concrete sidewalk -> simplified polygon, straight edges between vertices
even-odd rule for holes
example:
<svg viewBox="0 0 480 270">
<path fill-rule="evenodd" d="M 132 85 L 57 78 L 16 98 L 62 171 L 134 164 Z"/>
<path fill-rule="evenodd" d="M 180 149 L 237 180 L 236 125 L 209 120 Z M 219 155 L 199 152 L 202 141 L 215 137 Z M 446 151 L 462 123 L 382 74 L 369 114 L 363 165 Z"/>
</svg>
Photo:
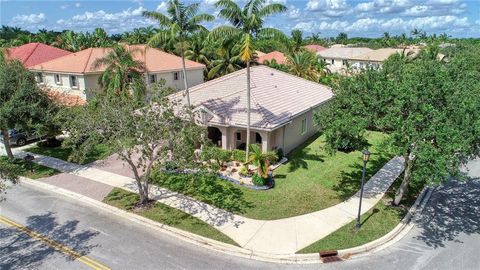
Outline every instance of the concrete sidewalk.
<svg viewBox="0 0 480 270">
<path fill-rule="evenodd" d="M 234 240 L 242 247 L 256 252 L 281 255 L 293 253 L 319 240 L 355 219 L 358 210 L 359 192 L 347 200 L 329 208 L 303 215 L 276 220 L 258 220 L 246 218 L 212 206 L 189 197 L 161 188 L 153 186 L 150 191 L 152 199 L 183 211 L 208 223 Z M 138 190 L 134 179 L 90 166 L 85 166 L 74 164 L 55 158 L 34 154 L 35 162 L 42 165 L 54 168 L 63 172 L 75 175 L 108 185 L 135 192 Z M 391 160 L 381 169 L 365 184 L 364 199 L 362 205 L 362 214 L 370 210 L 383 196 L 386 191 L 403 170 L 403 158 L 396 157 Z M 27 154 L 26 152 L 18 152 L 17 156 L 21 157 Z"/>
</svg>

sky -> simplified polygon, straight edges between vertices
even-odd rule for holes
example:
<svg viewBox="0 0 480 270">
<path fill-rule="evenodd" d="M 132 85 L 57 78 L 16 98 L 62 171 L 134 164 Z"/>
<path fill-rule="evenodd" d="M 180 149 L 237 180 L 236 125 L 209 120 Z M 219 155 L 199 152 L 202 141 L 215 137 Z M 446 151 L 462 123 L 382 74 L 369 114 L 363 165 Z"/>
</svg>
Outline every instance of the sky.
<svg viewBox="0 0 480 270">
<path fill-rule="evenodd" d="M 303 30 L 305 34 L 318 33 L 322 36 L 335 36 L 340 32 L 345 32 L 350 36 L 379 37 L 385 32 L 392 34 L 410 33 L 413 28 L 421 29 L 430 34 L 439 34 L 446 33 L 453 37 L 480 37 L 480 0 L 324 0 L 267 0 L 267 2 L 279 2 L 288 7 L 287 12 L 272 17 L 266 20 L 265 26 L 278 28 L 288 34 L 293 29 Z M 144 10 L 165 12 L 167 6 L 166 1 L 135 0 L 113 1 L 96 1 L 88 0 L 64 1 L 42 0 L 33 1 L 13 0 L 0 0 L 0 21 L 2 25 L 17 26 L 34 32 L 43 28 L 60 31 L 66 29 L 77 31 L 91 31 L 98 27 L 102 27 L 110 34 L 120 33 L 139 27 L 155 25 L 155 22 L 140 16 Z M 201 12 L 217 15 L 214 3 L 218 0 L 183 0 L 187 3 L 200 2 Z M 225 23 L 222 19 L 218 19 L 205 25 L 209 28 L 221 25 Z M 234 0 L 242 6 L 245 0 Z"/>
</svg>

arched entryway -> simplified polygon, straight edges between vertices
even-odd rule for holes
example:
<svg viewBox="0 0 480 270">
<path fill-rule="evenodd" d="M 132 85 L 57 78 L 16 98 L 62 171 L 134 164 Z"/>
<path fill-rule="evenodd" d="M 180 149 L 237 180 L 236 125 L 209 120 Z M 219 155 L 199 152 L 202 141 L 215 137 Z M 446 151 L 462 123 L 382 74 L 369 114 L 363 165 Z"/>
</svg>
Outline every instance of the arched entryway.
<svg viewBox="0 0 480 270">
<path fill-rule="evenodd" d="M 214 145 L 221 147 L 222 147 L 222 133 L 219 128 L 213 127 L 208 127 L 207 130 L 208 134 L 208 138 L 212 141 Z"/>
</svg>

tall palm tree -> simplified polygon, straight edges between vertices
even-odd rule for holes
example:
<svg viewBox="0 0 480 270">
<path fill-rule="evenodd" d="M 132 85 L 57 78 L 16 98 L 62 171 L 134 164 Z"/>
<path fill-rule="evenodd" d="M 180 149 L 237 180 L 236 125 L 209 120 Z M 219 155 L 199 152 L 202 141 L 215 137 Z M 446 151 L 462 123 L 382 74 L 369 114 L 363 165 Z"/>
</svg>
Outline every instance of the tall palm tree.
<svg viewBox="0 0 480 270">
<path fill-rule="evenodd" d="M 208 55 L 208 49 L 206 45 L 205 47 L 205 42 L 207 38 L 208 34 L 208 32 L 202 31 L 197 33 L 196 33 L 190 37 L 190 42 L 189 40 L 188 48 L 185 52 L 185 57 L 190 60 L 197 62 L 202 63 L 208 66 L 210 62 Z"/>
<path fill-rule="evenodd" d="M 288 44 L 289 46 L 289 50 L 292 54 L 293 53 L 297 52 L 303 49 L 302 48 L 304 42 L 303 35 L 302 31 L 298 29 L 294 29 L 293 31 L 292 29 L 290 41 Z"/>
<path fill-rule="evenodd" d="M 261 177 L 265 179 L 268 178 L 269 167 L 271 163 L 275 162 L 278 158 L 276 153 L 273 151 L 269 151 L 265 153 L 262 153 L 262 151 L 260 147 L 256 144 L 253 144 L 249 146 L 251 150 L 252 154 L 250 155 L 247 163 L 252 164 L 254 164 L 257 168 L 257 174 Z"/>
<path fill-rule="evenodd" d="M 188 106 L 190 106 L 190 100 L 186 70 L 185 65 L 185 53 L 187 46 L 187 37 L 191 34 L 200 31 L 206 31 L 206 28 L 200 24 L 200 23 L 214 20 L 214 16 L 207 14 L 197 14 L 199 9 L 199 3 L 194 3 L 189 5 L 185 5 L 178 0 L 170 0 L 167 11 L 168 16 L 158 12 L 148 11 L 143 12 L 144 16 L 158 21 L 162 29 L 149 40 L 150 45 L 174 41 L 179 47 L 182 63 L 183 77 L 186 97 Z"/>
<path fill-rule="evenodd" d="M 267 0 L 249 0 L 242 9 L 232 0 L 220 0 L 214 5 L 221 10 L 218 14 L 229 22 L 232 26 L 221 26 L 211 31 L 210 37 L 214 39 L 219 39 L 227 37 L 232 38 L 238 38 L 238 42 L 240 46 L 240 59 L 246 63 L 247 68 L 246 72 L 247 76 L 247 116 L 246 161 L 249 157 L 250 131 L 250 66 L 251 62 L 254 58 L 255 50 L 253 42 L 254 38 L 259 36 L 275 38 L 287 41 L 287 37 L 278 29 L 270 28 L 263 28 L 265 18 L 271 15 L 278 13 L 285 12 L 287 8 L 283 5 L 278 3 L 267 4 Z"/>
<path fill-rule="evenodd" d="M 223 76 L 227 74 L 231 73 L 242 68 L 242 62 L 239 55 L 239 48 L 232 43 L 236 42 L 233 39 L 223 43 L 220 48 L 217 49 L 216 55 L 216 59 L 211 62 L 210 69 L 208 73 L 208 78 L 210 79 Z"/>
<path fill-rule="evenodd" d="M 104 91 L 111 91 L 118 94 L 123 93 L 128 93 L 128 85 L 133 81 L 142 80 L 142 70 L 145 68 L 143 63 L 134 59 L 133 54 L 136 53 L 144 53 L 137 49 L 130 49 L 130 47 L 117 45 L 102 58 L 96 59 L 93 64 L 94 69 L 104 66 L 105 70 L 99 78 L 99 84 Z M 137 97 L 145 93 L 133 93 Z"/>
<path fill-rule="evenodd" d="M 287 56 L 286 63 L 289 69 L 289 73 L 308 80 L 314 81 L 318 81 L 319 77 L 320 77 L 320 73 L 317 68 L 316 63 L 317 65 L 317 56 L 313 53 L 309 51 L 300 51 Z"/>
</svg>

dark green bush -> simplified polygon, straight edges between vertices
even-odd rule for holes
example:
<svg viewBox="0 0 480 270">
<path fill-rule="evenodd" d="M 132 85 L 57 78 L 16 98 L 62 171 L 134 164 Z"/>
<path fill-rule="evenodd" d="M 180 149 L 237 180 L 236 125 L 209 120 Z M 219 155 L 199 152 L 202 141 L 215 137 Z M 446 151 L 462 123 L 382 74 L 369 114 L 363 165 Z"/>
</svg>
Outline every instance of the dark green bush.
<svg viewBox="0 0 480 270">
<path fill-rule="evenodd" d="M 263 178 L 257 174 L 254 174 L 252 178 L 252 180 L 253 184 L 257 186 L 261 186 L 265 185 L 266 181 L 267 180 Z"/>
<path fill-rule="evenodd" d="M 242 150 L 236 149 L 232 151 L 232 159 L 236 161 L 243 162 L 245 161 L 246 152 Z"/>
</svg>

